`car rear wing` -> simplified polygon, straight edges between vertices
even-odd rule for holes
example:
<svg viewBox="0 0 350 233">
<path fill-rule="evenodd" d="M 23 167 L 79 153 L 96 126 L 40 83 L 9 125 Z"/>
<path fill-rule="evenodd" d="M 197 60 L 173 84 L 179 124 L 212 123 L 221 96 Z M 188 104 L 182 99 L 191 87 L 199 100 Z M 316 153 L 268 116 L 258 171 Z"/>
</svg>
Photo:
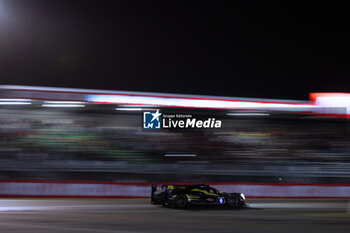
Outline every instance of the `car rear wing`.
<svg viewBox="0 0 350 233">
<path fill-rule="evenodd" d="M 152 184 L 151 197 L 153 198 L 154 193 L 157 191 L 157 185 L 156 184 Z"/>
<path fill-rule="evenodd" d="M 152 184 L 151 193 L 151 197 L 152 201 L 156 201 L 154 200 L 158 198 L 157 197 L 159 193 L 160 192 L 156 192 L 159 191 L 157 186 L 156 184 Z M 161 187 L 162 191 L 161 192 L 171 193 L 174 188 L 174 185 L 162 185 Z"/>
</svg>

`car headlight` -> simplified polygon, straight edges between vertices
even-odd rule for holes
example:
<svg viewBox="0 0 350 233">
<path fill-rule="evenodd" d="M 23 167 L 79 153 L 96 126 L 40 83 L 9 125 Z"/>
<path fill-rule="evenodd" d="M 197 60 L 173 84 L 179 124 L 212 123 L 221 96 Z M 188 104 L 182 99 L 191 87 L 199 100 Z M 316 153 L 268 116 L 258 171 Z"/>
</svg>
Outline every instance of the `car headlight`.
<svg viewBox="0 0 350 233">
<path fill-rule="evenodd" d="M 244 200 L 245 200 L 245 195 L 242 193 L 240 193 L 240 197 Z"/>
</svg>

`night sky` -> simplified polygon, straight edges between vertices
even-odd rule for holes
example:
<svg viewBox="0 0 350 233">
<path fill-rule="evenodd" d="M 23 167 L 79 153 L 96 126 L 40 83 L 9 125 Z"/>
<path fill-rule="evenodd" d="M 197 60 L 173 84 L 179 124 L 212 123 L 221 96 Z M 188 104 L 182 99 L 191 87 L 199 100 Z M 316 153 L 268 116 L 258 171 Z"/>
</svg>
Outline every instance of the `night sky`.
<svg viewBox="0 0 350 233">
<path fill-rule="evenodd" d="M 293 99 L 308 99 L 308 92 L 329 91 L 350 92 L 350 17 L 348 5 L 331 5 L 324 1 L 317 1 L 307 6 L 304 2 L 286 1 L 279 2 L 245 1 L 209 2 L 201 1 L 190 4 L 186 1 L 162 1 L 158 2 L 140 1 L 98 1 L 0 0 L 0 84 L 50 86 L 136 91 L 200 94 L 225 96 Z"/>
</svg>

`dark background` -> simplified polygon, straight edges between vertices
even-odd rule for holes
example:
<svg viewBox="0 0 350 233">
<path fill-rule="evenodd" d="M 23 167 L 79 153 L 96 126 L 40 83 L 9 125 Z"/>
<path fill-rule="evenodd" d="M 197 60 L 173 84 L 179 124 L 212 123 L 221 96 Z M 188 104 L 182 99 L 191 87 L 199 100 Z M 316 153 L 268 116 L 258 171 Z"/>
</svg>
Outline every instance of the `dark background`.
<svg viewBox="0 0 350 233">
<path fill-rule="evenodd" d="M 141 1 L 90 1 L 0 0 L 0 84 L 31 85 L 137 91 L 202 94 L 228 96 L 297 99 L 308 99 L 308 92 L 325 91 L 349 91 L 350 60 L 349 55 L 349 5 L 332 5 L 325 1 L 317 1 L 310 3 L 290 1 L 275 2 L 252 1 L 200 2 L 176 1 L 155 2 Z"/>
</svg>

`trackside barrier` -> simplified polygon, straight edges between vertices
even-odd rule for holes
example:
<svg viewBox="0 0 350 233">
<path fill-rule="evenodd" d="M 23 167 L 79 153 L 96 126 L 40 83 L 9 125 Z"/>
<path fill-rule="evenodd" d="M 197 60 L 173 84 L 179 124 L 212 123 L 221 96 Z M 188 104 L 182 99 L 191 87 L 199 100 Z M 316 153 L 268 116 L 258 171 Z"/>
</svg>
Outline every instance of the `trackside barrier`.
<svg viewBox="0 0 350 233">
<path fill-rule="evenodd" d="M 232 183 L 230 184 L 213 184 L 213 187 L 226 192 L 240 192 L 244 193 L 247 197 L 266 198 L 350 198 L 350 185 L 319 184 L 268 184 L 270 183 L 258 184 L 251 183 L 243 184 Z"/>
<path fill-rule="evenodd" d="M 7 180 L 0 180 L 0 197 L 29 197 L 52 198 L 143 198 L 150 197 L 151 189 L 150 184 L 140 183 L 99 182 L 59 181 L 41 181 Z M 262 183 L 208 183 L 219 190 L 227 192 L 243 192 L 247 197 L 266 198 L 350 198 L 350 184 L 284 184 Z"/>
</svg>

